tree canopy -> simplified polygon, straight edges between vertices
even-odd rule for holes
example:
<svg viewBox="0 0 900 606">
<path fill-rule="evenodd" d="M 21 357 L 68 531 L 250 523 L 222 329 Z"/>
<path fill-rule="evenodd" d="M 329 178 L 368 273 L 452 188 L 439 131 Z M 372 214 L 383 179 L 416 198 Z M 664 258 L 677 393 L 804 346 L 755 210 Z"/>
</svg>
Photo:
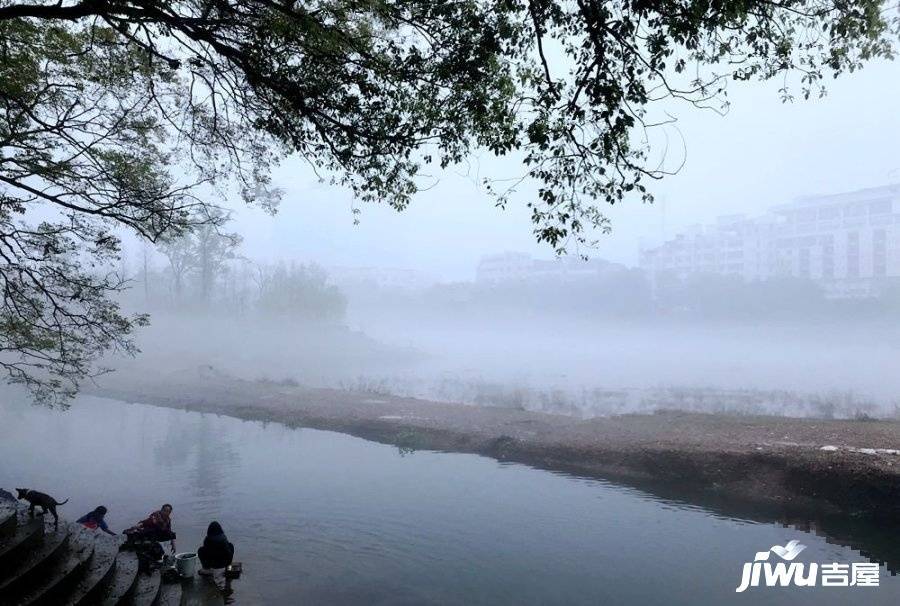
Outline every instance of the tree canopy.
<svg viewBox="0 0 900 606">
<path fill-rule="evenodd" d="M 236 186 L 246 202 L 273 208 L 278 199 L 268 173 L 276 163 L 299 157 L 322 177 L 351 189 L 356 200 L 406 208 L 419 188 L 421 173 L 432 163 L 445 167 L 460 162 L 475 150 L 521 158 L 523 187 L 488 180 L 484 185 L 498 204 L 519 203 L 529 207 L 537 239 L 559 250 L 608 227 L 602 206 L 631 196 L 651 200 L 647 182 L 666 172 L 652 163 L 644 131 L 653 126 L 652 104 L 669 99 L 696 105 L 721 103 L 727 81 L 784 77 L 783 96 L 820 94 L 824 77 L 852 71 L 873 57 L 892 57 L 897 31 L 896 7 L 876 0 L 341 0 L 32 1 L 0 0 L 0 285 L 2 289 L 0 361 L 12 380 L 28 384 L 42 398 L 73 390 L 101 353 L 113 347 L 131 351 L 130 333 L 147 318 L 123 314 L 111 296 L 125 285 L 107 263 L 117 256 L 121 228 L 154 242 L 173 238 L 200 225 L 215 224 L 218 216 L 200 194 L 204 187 Z"/>
</svg>

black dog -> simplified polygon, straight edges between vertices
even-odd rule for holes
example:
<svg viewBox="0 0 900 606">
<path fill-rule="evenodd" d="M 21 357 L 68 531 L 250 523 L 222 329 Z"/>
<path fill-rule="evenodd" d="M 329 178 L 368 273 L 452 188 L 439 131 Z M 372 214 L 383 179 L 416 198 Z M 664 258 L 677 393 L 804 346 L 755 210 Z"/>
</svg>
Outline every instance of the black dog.
<svg viewBox="0 0 900 606">
<path fill-rule="evenodd" d="M 48 511 L 53 515 L 55 527 L 58 527 L 58 515 L 56 511 L 57 506 L 67 503 L 68 499 L 59 503 L 52 497 L 44 493 L 28 489 L 16 488 L 19 499 L 23 499 L 29 501 L 29 515 L 34 516 L 36 506 L 42 506 L 41 516 Z"/>
</svg>

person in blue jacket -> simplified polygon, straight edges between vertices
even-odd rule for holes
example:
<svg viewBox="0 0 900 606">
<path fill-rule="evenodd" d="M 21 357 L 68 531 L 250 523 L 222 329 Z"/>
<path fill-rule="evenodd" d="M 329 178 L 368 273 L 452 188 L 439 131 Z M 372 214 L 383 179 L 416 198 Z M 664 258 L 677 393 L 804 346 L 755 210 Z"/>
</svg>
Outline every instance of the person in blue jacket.
<svg viewBox="0 0 900 606">
<path fill-rule="evenodd" d="M 107 534 L 115 536 L 115 533 L 109 529 L 105 521 L 105 516 L 107 512 L 107 507 L 100 505 L 92 511 L 86 514 L 77 520 L 77 523 L 79 523 L 90 529 L 96 529 L 98 528 Z"/>
</svg>

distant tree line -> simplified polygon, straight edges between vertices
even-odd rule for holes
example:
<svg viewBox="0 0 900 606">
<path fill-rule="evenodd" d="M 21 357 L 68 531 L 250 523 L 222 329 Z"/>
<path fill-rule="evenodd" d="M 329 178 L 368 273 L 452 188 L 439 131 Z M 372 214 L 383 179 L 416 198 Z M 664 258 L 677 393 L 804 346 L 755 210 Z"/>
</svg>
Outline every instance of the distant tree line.
<svg viewBox="0 0 900 606">
<path fill-rule="evenodd" d="M 495 283 L 461 282 L 438 284 L 417 292 L 402 292 L 384 288 L 349 294 L 354 302 L 375 307 L 417 308 L 427 315 L 436 314 L 446 318 L 469 319 L 474 317 L 503 319 L 513 315 L 537 318 L 559 316 L 587 319 L 610 319 L 737 320 L 793 320 L 839 318 L 843 321 L 884 318 L 895 314 L 900 307 L 900 283 L 888 283 L 873 297 L 862 299 L 830 299 L 822 286 L 811 280 L 787 276 L 752 282 L 745 281 L 742 277 L 717 274 L 694 274 L 682 280 L 674 276 L 662 276 L 654 287 L 643 270 L 623 267 L 613 271 L 567 279 L 548 277 L 526 280 L 513 280 Z"/>
<path fill-rule="evenodd" d="M 327 272 L 317 265 L 292 262 L 262 263 L 246 258 L 240 252 L 241 236 L 225 230 L 229 217 L 221 213 L 215 224 L 200 225 L 173 238 L 165 239 L 154 248 L 146 246 L 142 249 L 137 268 L 122 268 L 121 275 L 132 275 L 132 288 L 124 293 L 123 298 L 130 306 L 145 310 L 244 316 L 264 316 L 283 321 L 338 321 L 344 319 L 347 303 L 344 294 L 330 282 Z"/>
<path fill-rule="evenodd" d="M 740 275 L 693 274 L 682 280 L 664 276 L 658 282 L 655 294 L 656 310 L 667 315 L 711 319 L 810 319 L 838 317 L 843 321 L 882 317 L 896 313 L 896 304 L 900 302 L 900 290 L 895 283 L 887 282 L 869 298 L 831 298 L 823 286 L 811 279 L 788 276 L 779 276 L 757 281 L 746 281 Z"/>
</svg>

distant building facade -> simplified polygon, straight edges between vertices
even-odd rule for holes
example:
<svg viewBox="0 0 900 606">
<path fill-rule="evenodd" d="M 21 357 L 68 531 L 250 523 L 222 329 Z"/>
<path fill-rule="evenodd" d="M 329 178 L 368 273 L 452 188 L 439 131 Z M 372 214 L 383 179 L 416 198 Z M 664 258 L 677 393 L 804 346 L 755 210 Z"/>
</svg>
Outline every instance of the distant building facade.
<svg viewBox="0 0 900 606">
<path fill-rule="evenodd" d="M 861 298 L 875 295 L 890 280 L 900 278 L 900 184 L 834 195 L 803 197 L 790 204 L 773 207 L 765 216 L 752 218 L 741 215 L 720 217 L 714 225 L 694 227 L 657 247 L 641 250 L 639 266 L 646 271 L 653 287 L 666 277 L 682 280 L 693 274 L 710 273 L 741 276 L 746 281 L 763 280 L 779 276 L 790 276 L 814 280 L 820 284 L 828 296 L 835 298 Z"/>
<path fill-rule="evenodd" d="M 500 254 L 488 255 L 481 258 L 476 271 L 476 283 L 483 285 L 496 285 L 534 281 L 551 281 L 555 280 L 574 281 L 624 269 L 624 266 L 599 259 L 584 259 L 578 256 L 567 256 L 548 260 L 536 259 L 525 253 L 517 252 L 505 252 Z"/>
<path fill-rule="evenodd" d="M 331 281 L 339 287 L 346 290 L 377 288 L 397 290 L 418 290 L 428 286 L 434 282 L 426 273 L 416 270 L 400 268 L 368 267 L 330 267 L 328 270 Z"/>
</svg>

